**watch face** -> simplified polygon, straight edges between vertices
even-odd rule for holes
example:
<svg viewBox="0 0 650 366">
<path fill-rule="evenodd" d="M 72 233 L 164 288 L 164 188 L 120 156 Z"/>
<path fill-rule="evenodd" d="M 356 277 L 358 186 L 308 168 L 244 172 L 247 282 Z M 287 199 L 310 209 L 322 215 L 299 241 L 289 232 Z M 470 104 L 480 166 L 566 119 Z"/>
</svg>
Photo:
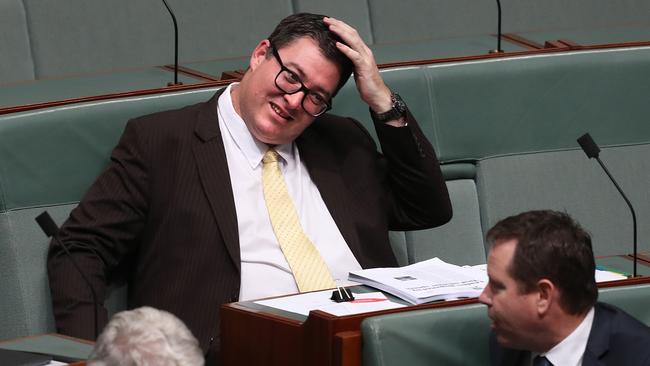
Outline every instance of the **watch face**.
<svg viewBox="0 0 650 366">
<path fill-rule="evenodd" d="M 371 110 L 371 114 L 374 120 L 378 122 L 385 122 L 396 119 L 405 115 L 407 108 L 405 103 L 397 93 L 391 93 L 392 109 L 384 113 L 376 114 Z"/>
<path fill-rule="evenodd" d="M 393 101 L 394 105 L 393 108 L 399 112 L 401 114 L 403 114 L 406 110 L 406 105 L 405 103 L 399 95 L 395 93 L 393 93 Z"/>
</svg>

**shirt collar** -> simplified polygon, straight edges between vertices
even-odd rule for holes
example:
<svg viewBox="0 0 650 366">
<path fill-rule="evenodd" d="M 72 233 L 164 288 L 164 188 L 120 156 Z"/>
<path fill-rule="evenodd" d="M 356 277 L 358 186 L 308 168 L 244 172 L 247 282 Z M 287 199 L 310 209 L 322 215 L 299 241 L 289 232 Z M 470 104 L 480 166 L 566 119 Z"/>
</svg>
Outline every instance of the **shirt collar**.
<svg viewBox="0 0 650 366">
<path fill-rule="evenodd" d="M 269 148 L 265 143 L 261 142 L 253 137 L 242 118 L 237 113 L 232 102 L 231 92 L 238 83 L 232 83 L 226 89 L 219 98 L 217 108 L 219 117 L 232 139 L 243 154 L 250 165 L 251 169 L 257 168 L 261 163 L 263 156 Z M 293 158 L 292 151 L 293 143 L 278 145 L 273 147 L 286 162 Z"/>
<path fill-rule="evenodd" d="M 541 355 L 546 357 L 553 365 L 581 365 L 584 352 L 586 348 L 594 317 L 594 308 L 592 307 L 578 327 L 570 334 L 568 336 L 546 353 Z"/>
</svg>

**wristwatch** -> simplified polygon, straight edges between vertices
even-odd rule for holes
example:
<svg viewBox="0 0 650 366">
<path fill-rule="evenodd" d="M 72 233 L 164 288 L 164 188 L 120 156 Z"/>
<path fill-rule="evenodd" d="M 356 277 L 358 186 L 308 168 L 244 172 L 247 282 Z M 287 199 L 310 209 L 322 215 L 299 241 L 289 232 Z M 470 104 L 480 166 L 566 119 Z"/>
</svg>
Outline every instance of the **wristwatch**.
<svg viewBox="0 0 650 366">
<path fill-rule="evenodd" d="M 389 111 L 382 113 L 376 113 L 370 108 L 371 117 L 375 122 L 379 122 L 383 123 L 403 117 L 406 113 L 407 107 L 405 103 L 400 96 L 396 93 L 391 91 L 391 95 L 392 107 Z"/>
</svg>

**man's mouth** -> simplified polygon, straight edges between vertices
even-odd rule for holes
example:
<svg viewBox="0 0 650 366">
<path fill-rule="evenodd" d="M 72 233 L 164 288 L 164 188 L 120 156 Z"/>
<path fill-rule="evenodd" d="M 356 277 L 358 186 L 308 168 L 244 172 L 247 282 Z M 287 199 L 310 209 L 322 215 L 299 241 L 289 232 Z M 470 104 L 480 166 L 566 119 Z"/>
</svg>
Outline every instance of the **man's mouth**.
<svg viewBox="0 0 650 366">
<path fill-rule="evenodd" d="M 271 107 L 272 109 L 277 115 L 286 120 L 289 120 L 293 118 L 288 114 L 283 111 L 279 106 L 274 103 L 270 102 Z"/>
</svg>

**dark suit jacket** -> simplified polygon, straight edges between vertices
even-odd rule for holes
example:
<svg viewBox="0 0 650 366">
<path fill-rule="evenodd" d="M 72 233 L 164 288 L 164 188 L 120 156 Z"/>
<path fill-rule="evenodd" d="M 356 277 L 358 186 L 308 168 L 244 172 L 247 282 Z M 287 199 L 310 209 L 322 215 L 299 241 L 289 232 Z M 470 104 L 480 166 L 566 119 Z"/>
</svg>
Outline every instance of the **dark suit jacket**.
<svg viewBox="0 0 650 366">
<path fill-rule="evenodd" d="M 604 366 L 608 365 L 615 366 L 650 366 L 650 328 L 632 317 L 617 307 L 603 303 L 596 303 L 595 308 L 595 314 L 583 360 L 582 366 Z M 490 339 L 491 365 L 496 366 L 509 366 L 528 365 L 531 356 L 530 352 L 503 348 L 499 346 L 493 334 Z"/>
<path fill-rule="evenodd" d="M 129 286 L 129 308 L 147 305 L 170 311 L 185 322 L 205 349 L 209 344 L 218 345 L 219 309 L 222 304 L 237 301 L 240 288 L 240 254 L 237 221 L 228 168 L 216 113 L 219 92 L 210 101 L 176 110 L 153 114 L 129 121 L 119 143 L 112 153 L 110 165 L 92 186 L 60 231 L 60 239 L 68 243 L 96 288 L 101 301 L 106 297 L 106 283 L 126 273 Z M 378 154 L 372 138 L 356 121 L 331 115 L 323 115 L 315 120 L 296 141 L 302 158 L 343 236 L 363 268 L 396 265 L 388 240 L 388 229 L 401 230 L 432 227 L 446 223 L 451 217 L 451 206 L 435 153 L 412 117 L 408 116 L 409 126 L 399 129 L 382 125 L 377 127 L 384 155 Z M 56 324 L 60 333 L 92 339 L 92 305 L 87 288 L 57 245 L 51 245 L 48 267 Z M 100 324 L 106 323 L 106 312 L 102 308 Z"/>
</svg>

